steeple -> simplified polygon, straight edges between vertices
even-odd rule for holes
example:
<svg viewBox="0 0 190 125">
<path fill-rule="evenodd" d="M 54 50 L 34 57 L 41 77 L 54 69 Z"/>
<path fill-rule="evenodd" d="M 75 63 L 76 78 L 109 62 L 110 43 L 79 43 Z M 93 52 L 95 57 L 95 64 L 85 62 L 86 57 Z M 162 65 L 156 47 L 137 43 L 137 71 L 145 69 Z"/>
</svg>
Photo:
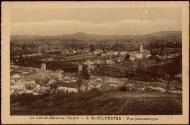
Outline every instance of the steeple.
<svg viewBox="0 0 190 125">
<path fill-rule="evenodd" d="M 144 52 L 143 51 L 143 45 L 141 41 L 140 49 L 140 53 Z"/>
</svg>

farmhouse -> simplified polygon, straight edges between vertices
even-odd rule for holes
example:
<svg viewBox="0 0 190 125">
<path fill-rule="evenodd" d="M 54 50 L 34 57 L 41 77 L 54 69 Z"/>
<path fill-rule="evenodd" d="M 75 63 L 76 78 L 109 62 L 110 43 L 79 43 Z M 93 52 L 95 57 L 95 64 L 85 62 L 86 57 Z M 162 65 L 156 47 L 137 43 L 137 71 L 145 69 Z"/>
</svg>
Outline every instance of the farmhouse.
<svg viewBox="0 0 190 125">
<path fill-rule="evenodd" d="M 77 84 L 78 83 L 71 83 L 69 84 L 61 82 L 57 82 L 56 84 L 57 84 L 58 93 L 74 93 L 79 92 L 79 90 Z"/>
<path fill-rule="evenodd" d="M 89 82 L 88 86 L 88 90 L 98 89 L 102 89 L 101 88 L 103 84 L 103 80 L 102 79 L 97 77 L 98 78 L 91 79 Z"/>
<path fill-rule="evenodd" d="M 15 74 L 11 76 L 11 82 L 14 83 L 23 83 L 24 82 L 22 78 L 19 74 Z"/>
</svg>

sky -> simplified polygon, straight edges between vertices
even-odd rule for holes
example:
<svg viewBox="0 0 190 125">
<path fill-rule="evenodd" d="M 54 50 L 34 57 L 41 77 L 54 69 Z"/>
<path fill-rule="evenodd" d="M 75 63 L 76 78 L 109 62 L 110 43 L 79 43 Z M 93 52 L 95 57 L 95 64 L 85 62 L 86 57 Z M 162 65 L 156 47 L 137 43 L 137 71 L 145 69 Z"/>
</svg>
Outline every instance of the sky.
<svg viewBox="0 0 190 125">
<path fill-rule="evenodd" d="M 10 26 L 11 35 L 51 35 L 72 34 L 78 32 L 90 33 L 95 34 L 119 35 L 130 34 L 145 34 L 162 31 L 180 31 L 182 28 L 181 20 L 182 16 L 181 9 L 172 7 L 168 8 L 150 8 L 152 7 L 144 8 L 56 8 L 33 8 L 27 7 L 29 8 L 16 9 L 12 9 L 10 13 L 10 20 L 11 28 Z"/>
</svg>

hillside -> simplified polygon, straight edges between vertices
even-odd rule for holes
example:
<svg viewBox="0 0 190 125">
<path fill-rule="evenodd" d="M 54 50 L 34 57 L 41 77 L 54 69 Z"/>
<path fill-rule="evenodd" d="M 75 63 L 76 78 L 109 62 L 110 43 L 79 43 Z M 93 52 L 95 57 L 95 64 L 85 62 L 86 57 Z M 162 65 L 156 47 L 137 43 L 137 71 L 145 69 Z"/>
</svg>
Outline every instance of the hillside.
<svg viewBox="0 0 190 125">
<path fill-rule="evenodd" d="M 87 93 L 69 94 L 58 95 L 56 96 L 45 96 L 41 95 L 37 96 L 28 95 L 16 96 L 11 96 L 11 110 L 10 114 L 13 115 L 172 115 L 177 115 L 182 114 L 181 103 L 181 95 L 177 94 L 163 93 L 149 92 L 145 93 L 137 92 L 112 92 L 106 93 L 92 92 Z"/>
<path fill-rule="evenodd" d="M 140 42 L 142 42 L 147 45 L 154 42 L 181 42 L 182 40 L 182 32 L 180 31 L 161 31 L 163 32 L 159 32 L 143 35 L 104 35 L 90 34 L 78 32 L 78 33 L 71 34 L 67 34 L 52 36 L 39 36 L 21 35 L 15 35 L 11 36 L 11 42 L 18 43 L 23 43 L 27 44 L 28 43 L 43 44 L 44 41 L 49 43 L 52 44 L 52 42 L 60 43 L 60 42 L 73 43 L 84 44 L 88 43 L 89 44 L 102 43 L 106 44 L 119 43 L 117 42 L 124 44 L 136 44 Z"/>
</svg>

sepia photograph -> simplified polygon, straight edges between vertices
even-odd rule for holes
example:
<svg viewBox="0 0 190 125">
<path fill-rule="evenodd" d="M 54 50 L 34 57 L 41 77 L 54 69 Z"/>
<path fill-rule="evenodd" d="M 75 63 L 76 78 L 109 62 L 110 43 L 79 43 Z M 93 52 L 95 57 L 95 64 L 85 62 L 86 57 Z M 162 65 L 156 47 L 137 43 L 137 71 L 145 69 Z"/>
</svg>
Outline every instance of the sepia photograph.
<svg viewBox="0 0 190 125">
<path fill-rule="evenodd" d="M 9 103 L 9 113 L 10 117 L 19 116 L 69 116 L 73 118 L 72 116 L 116 116 L 139 115 L 163 116 L 168 115 L 183 115 L 183 83 L 188 84 L 183 78 L 183 44 L 189 41 L 183 42 L 183 10 L 182 5 L 178 6 L 173 4 L 166 6 L 156 6 L 150 2 L 141 6 L 122 6 L 118 7 L 112 6 L 86 6 L 85 2 L 80 3 L 76 2 L 78 6 L 68 2 L 68 7 L 63 1 L 59 7 L 45 6 L 42 1 L 37 7 L 34 1 L 32 5 L 28 4 L 13 7 L 14 3 L 9 9 L 9 41 L 6 43 L 9 44 L 9 68 L 7 68 L 9 73 L 9 83 L 6 83 Z"/>
</svg>

